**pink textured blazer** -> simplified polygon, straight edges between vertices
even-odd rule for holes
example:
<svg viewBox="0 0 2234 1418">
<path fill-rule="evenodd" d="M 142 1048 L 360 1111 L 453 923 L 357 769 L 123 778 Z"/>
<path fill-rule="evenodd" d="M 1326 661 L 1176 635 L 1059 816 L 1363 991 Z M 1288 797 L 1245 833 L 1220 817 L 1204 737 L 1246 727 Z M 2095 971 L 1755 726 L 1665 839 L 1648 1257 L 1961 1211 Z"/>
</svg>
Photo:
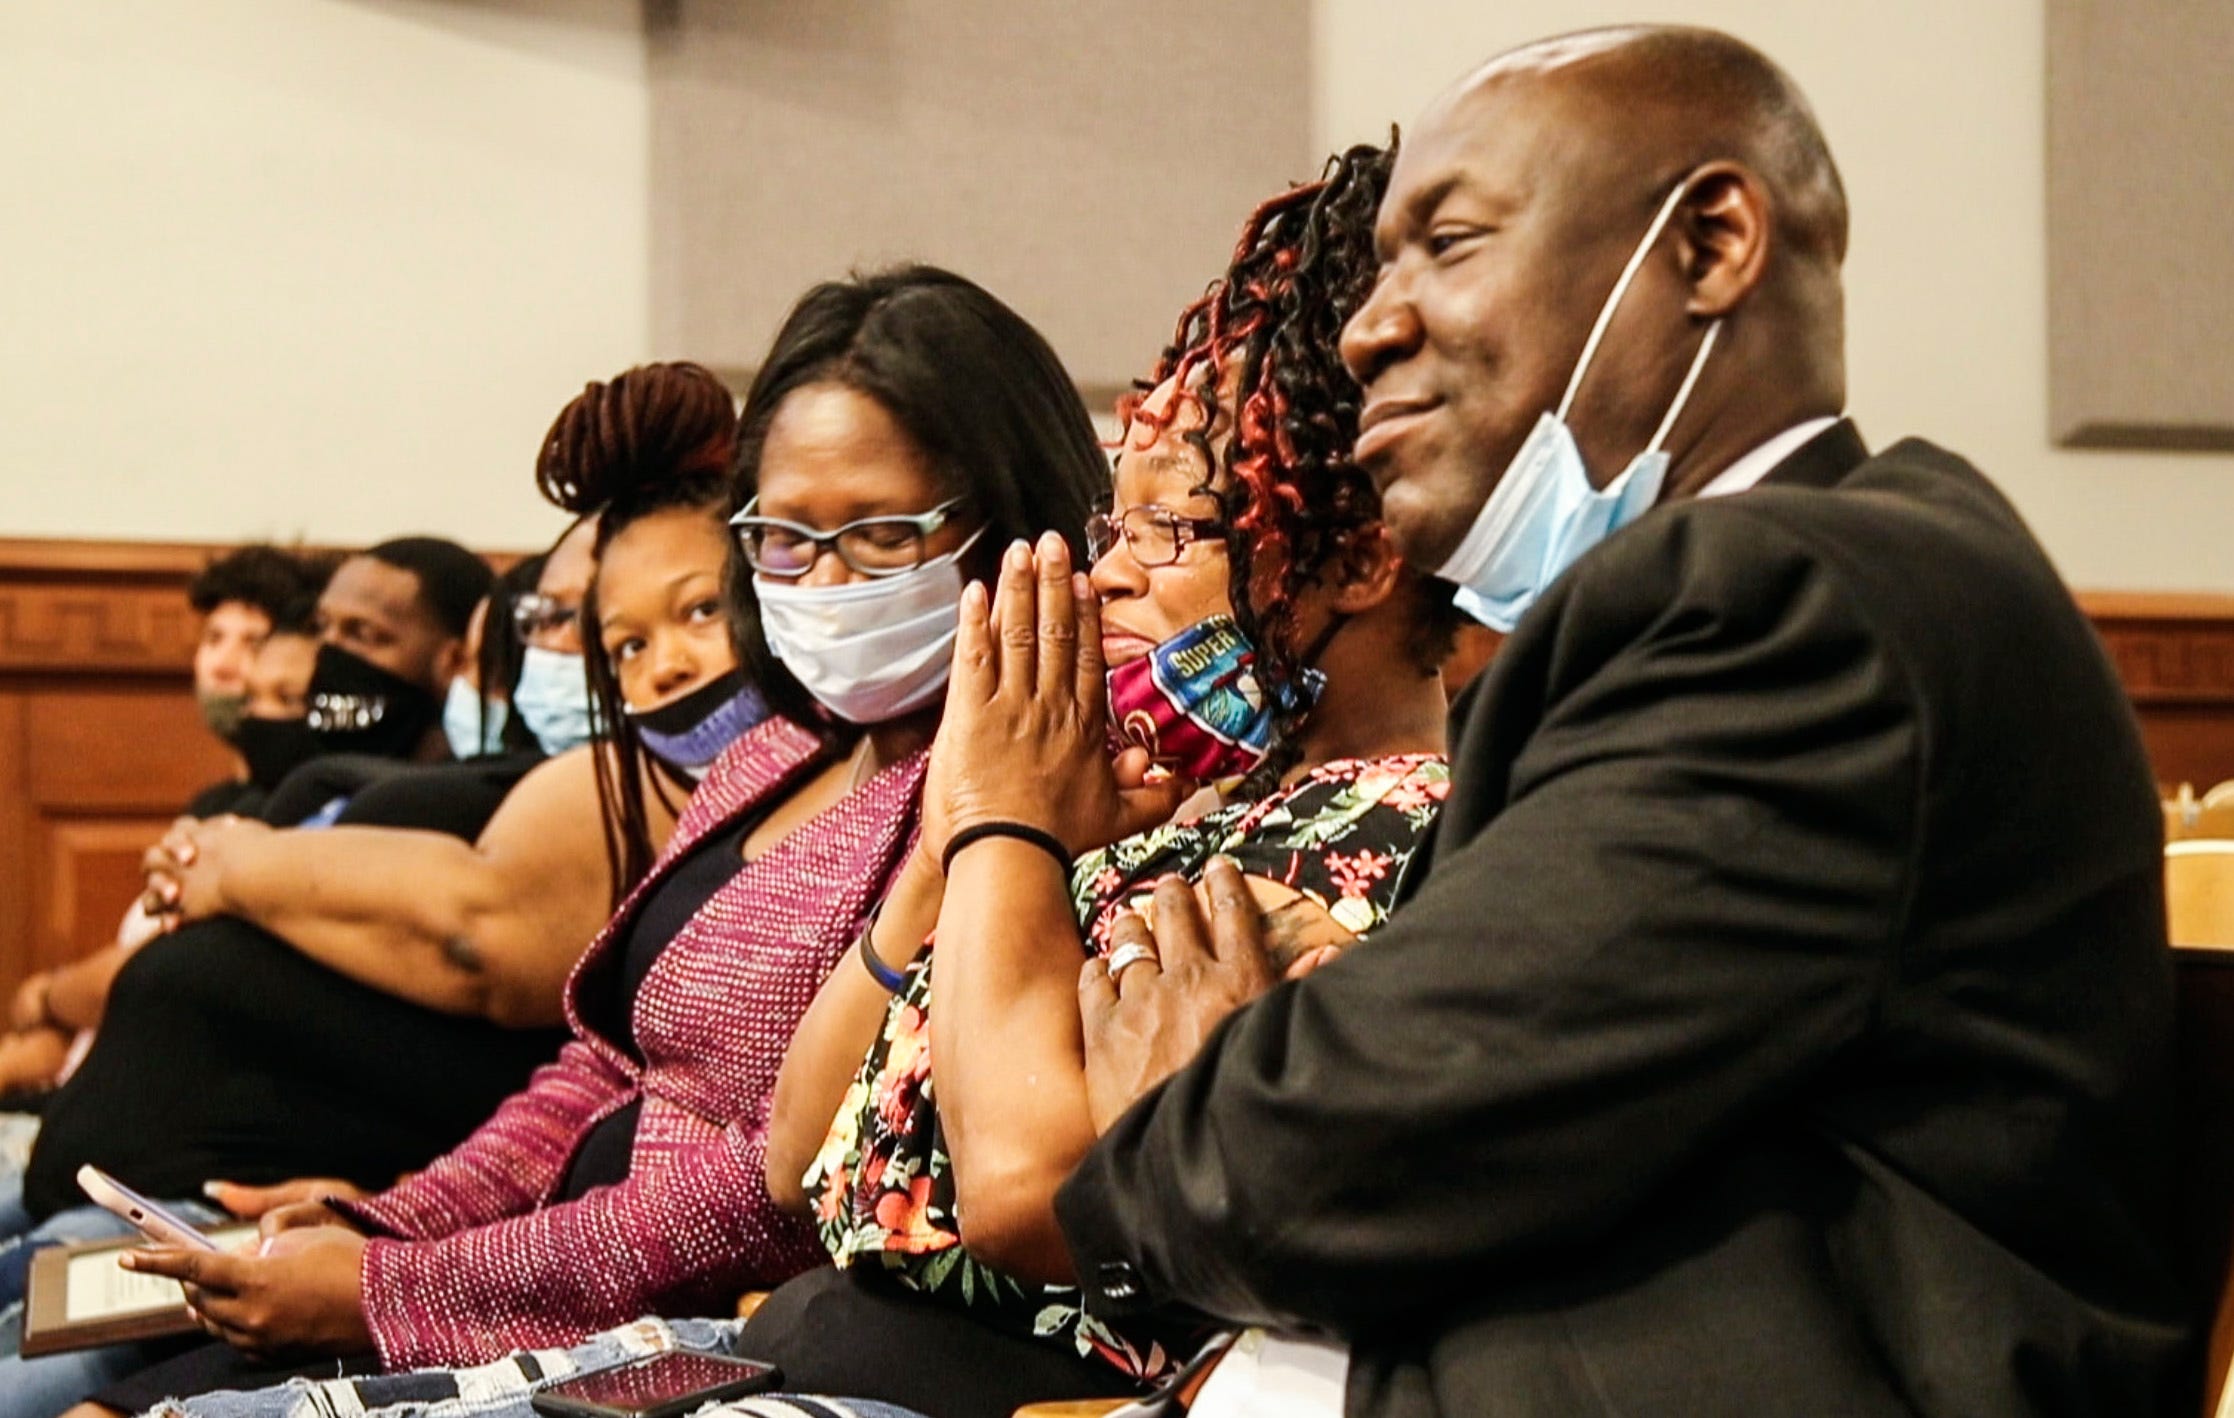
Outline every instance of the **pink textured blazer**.
<svg viewBox="0 0 2234 1418">
<path fill-rule="evenodd" d="M 823 1259 L 810 1226 L 777 1210 L 763 1184 L 765 1132 L 778 1067 L 801 1015 L 905 860 L 917 826 L 924 755 L 891 766 L 742 869 L 667 946 L 641 984 L 631 1022 L 645 1062 L 583 1025 L 576 996 L 587 971 L 613 947 L 646 895 L 694 844 L 782 791 L 816 761 L 815 738 L 794 724 L 770 719 L 729 748 L 691 798 L 664 854 L 576 965 L 566 988 L 566 1014 L 576 1038 L 466 1141 L 405 1184 L 346 1208 L 374 1234 L 362 1257 L 362 1303 L 383 1363 L 390 1368 L 480 1363 L 512 1348 L 567 1343 L 646 1313 L 725 1313 L 740 1290 L 774 1285 Z M 582 1137 L 604 1117 L 642 1098 L 629 1180 L 548 1206 Z"/>
</svg>

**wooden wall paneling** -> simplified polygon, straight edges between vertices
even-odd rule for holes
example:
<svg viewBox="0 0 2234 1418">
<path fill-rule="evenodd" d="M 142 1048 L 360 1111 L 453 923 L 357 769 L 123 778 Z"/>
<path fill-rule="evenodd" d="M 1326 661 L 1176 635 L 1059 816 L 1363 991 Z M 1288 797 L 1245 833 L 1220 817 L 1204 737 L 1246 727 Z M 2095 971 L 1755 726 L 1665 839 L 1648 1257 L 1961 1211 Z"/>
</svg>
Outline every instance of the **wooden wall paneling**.
<svg viewBox="0 0 2234 1418">
<path fill-rule="evenodd" d="M 0 988 L 12 993 L 15 983 L 29 973 L 27 963 L 35 911 L 31 843 L 33 839 L 30 798 L 26 787 L 28 755 L 24 731 L 25 714 L 22 700 L 0 683 Z"/>
<path fill-rule="evenodd" d="M 36 859 L 43 865 L 36 918 L 45 926 L 34 938 L 34 952 L 26 973 L 59 965 L 111 943 L 122 915 L 142 888 L 141 860 L 146 849 L 162 834 L 175 814 L 52 819 L 42 823 Z"/>
<path fill-rule="evenodd" d="M 107 939 L 136 887 L 138 857 L 194 791 L 225 773 L 228 755 L 202 728 L 191 696 L 191 662 L 199 621 L 185 600 L 185 585 L 216 549 L 193 545 L 0 540 L 0 997 L 31 971 L 64 961 Z"/>
<path fill-rule="evenodd" d="M 2187 781 L 2201 789 L 2234 777 L 2234 596 L 2089 593 L 2078 599 L 2100 634 L 2136 709 L 2159 781 L 2169 785 Z"/>
<path fill-rule="evenodd" d="M 34 689 L 25 695 L 28 740 L 40 750 L 30 765 L 26 785 L 35 806 L 63 816 L 97 811 L 136 815 L 164 812 L 166 821 L 194 793 L 225 774 L 230 756 L 203 727 L 187 680 L 185 693 L 175 684 L 114 683 Z"/>
<path fill-rule="evenodd" d="M 35 887 L 31 917 L 35 923 L 26 969 L 48 968 L 106 943 L 138 888 L 140 857 L 195 792 L 222 777 L 228 769 L 227 754 L 205 731 L 184 682 L 133 682 L 35 689 L 24 695 L 25 741 L 31 748 L 25 786 L 30 808 L 30 855 Z"/>
</svg>

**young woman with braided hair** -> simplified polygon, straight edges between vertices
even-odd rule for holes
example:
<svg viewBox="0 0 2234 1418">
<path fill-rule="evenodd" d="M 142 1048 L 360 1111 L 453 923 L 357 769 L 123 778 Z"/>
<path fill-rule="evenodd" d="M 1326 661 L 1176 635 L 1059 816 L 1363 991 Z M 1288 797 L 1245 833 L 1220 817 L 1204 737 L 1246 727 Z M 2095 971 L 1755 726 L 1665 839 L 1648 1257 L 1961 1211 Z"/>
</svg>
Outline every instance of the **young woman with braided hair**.
<svg viewBox="0 0 2234 1418">
<path fill-rule="evenodd" d="M 253 922 L 350 977 L 440 1011 L 481 1015 L 514 1028 L 560 1024 L 560 990 L 579 953 L 665 843 L 692 782 L 646 755 L 637 723 L 720 680 L 735 695 L 735 668 L 718 599 L 726 552 L 727 465 L 736 427 L 730 394 L 714 375 L 693 363 L 650 364 L 589 385 L 556 416 L 536 461 L 537 486 L 578 521 L 555 547 L 540 592 L 513 605 L 526 645 L 511 708 L 552 756 L 513 787 L 476 840 L 379 827 L 284 833 L 233 820 L 181 830 L 176 856 L 156 873 L 180 922 L 227 914 Z M 671 558 L 699 568 L 697 600 L 675 606 L 666 618 L 696 627 L 701 651 L 660 677 L 623 687 L 616 661 L 595 633 L 597 597 L 665 595 Z M 218 1195 L 249 1216 L 305 1190 L 301 1187 L 229 1189 Z M 615 726 L 590 745 L 592 723 Z"/>
</svg>

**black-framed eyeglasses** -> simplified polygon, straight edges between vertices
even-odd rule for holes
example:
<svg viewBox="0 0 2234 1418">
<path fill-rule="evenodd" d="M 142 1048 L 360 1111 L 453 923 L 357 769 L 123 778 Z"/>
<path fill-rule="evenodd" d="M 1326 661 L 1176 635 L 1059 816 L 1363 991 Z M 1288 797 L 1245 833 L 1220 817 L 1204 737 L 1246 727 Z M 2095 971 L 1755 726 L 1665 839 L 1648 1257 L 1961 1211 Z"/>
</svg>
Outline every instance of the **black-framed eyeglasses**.
<svg viewBox="0 0 2234 1418">
<path fill-rule="evenodd" d="M 776 580 L 793 580 L 806 574 L 825 551 L 835 551 L 847 567 L 866 577 L 887 577 L 903 574 L 923 565 L 928 539 L 953 520 L 966 499 L 958 496 L 921 514 L 861 518 L 826 532 L 782 519 L 756 516 L 757 496 L 730 520 L 742 551 L 755 573 Z"/>
<path fill-rule="evenodd" d="M 1136 563 L 1144 568 L 1174 564 L 1189 545 L 1199 541 L 1223 541 L 1228 534 L 1224 524 L 1214 519 L 1187 516 L 1157 504 L 1140 504 L 1115 517 L 1101 512 L 1089 517 L 1084 530 L 1090 560 L 1098 561 L 1122 539 Z"/>
<path fill-rule="evenodd" d="M 523 641 L 560 633 L 577 624 L 580 608 L 563 604 L 552 598 L 535 593 L 525 593 L 513 599 L 510 610 L 513 626 Z"/>
</svg>

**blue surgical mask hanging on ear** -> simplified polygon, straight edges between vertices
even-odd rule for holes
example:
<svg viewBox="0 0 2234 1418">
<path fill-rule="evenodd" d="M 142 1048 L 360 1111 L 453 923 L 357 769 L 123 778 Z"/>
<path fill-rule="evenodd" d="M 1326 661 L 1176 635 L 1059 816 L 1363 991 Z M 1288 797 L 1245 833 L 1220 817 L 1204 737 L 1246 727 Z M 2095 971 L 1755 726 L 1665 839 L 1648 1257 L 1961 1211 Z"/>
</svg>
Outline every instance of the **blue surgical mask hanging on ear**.
<svg viewBox="0 0 2234 1418">
<path fill-rule="evenodd" d="M 1458 585 L 1453 601 L 1472 618 L 1509 633 L 1541 593 L 1583 554 L 1651 508 L 1659 497 L 1670 460 L 1663 446 L 1690 395 L 1714 345 L 1721 321 L 1710 325 L 1689 370 L 1648 447 L 1602 489 L 1593 486 L 1567 418 L 1585 374 L 1624 295 L 1689 188 L 1680 184 L 1669 196 L 1618 279 L 1593 326 L 1557 410 L 1543 414 L 1507 468 L 1461 542 L 1435 574 Z"/>
<path fill-rule="evenodd" d="M 453 757 L 461 761 L 500 749 L 509 706 L 501 699 L 485 700 L 469 681 L 460 676 L 452 679 L 444 706 L 443 726 Z"/>
<path fill-rule="evenodd" d="M 594 728 L 584 656 L 528 646 L 523 653 L 519 677 L 512 696 L 512 707 L 548 756 L 556 756 L 590 741 Z"/>
</svg>

